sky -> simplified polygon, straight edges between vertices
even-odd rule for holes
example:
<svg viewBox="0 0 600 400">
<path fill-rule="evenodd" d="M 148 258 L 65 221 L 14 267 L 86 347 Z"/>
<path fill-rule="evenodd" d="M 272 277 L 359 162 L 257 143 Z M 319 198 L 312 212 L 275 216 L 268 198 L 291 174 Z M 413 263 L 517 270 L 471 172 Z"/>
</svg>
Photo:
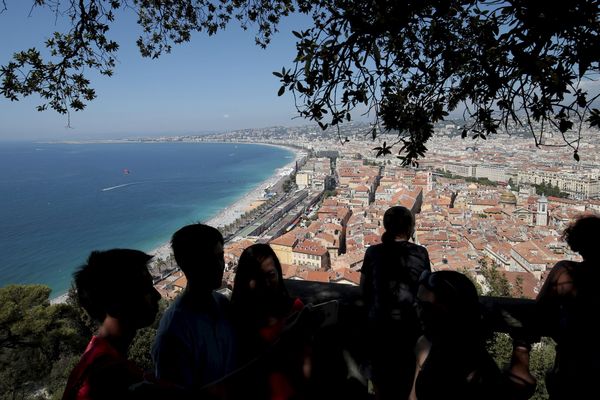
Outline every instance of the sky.
<svg viewBox="0 0 600 400">
<path fill-rule="evenodd" d="M 0 140 L 37 139 L 67 139 L 110 138 L 139 136 L 191 134 L 280 125 L 287 126 L 305 125 L 308 121 L 298 118 L 291 95 L 287 93 L 278 98 L 279 80 L 271 73 L 285 66 L 290 67 L 295 56 L 295 38 L 290 31 L 308 27 L 308 18 L 301 16 L 286 18 L 266 51 L 255 45 L 253 30 L 244 31 L 235 23 L 212 37 L 197 32 L 189 43 L 173 47 L 172 52 L 156 60 L 141 58 L 135 43 L 139 33 L 133 13 L 117 15 L 117 21 L 108 36 L 119 43 L 118 62 L 112 78 L 92 74 L 92 87 L 96 90 L 97 98 L 88 104 L 85 110 L 71 113 L 71 128 L 67 127 L 68 118 L 51 110 L 39 112 L 34 109 L 42 101 L 35 95 L 14 103 L 0 96 Z M 57 30 L 63 31 L 61 23 L 55 24 L 55 18 L 47 8 L 35 8 L 32 16 L 28 16 L 33 0 L 11 0 L 7 2 L 8 10 L 0 15 L 0 65 L 7 64 L 14 52 L 32 47 L 43 48 L 44 40 Z"/>
<path fill-rule="evenodd" d="M 13 103 L 0 95 L 0 140 L 39 139 L 82 139 L 211 133 L 248 128 L 258 128 L 278 125 L 289 126 L 305 125 L 311 122 L 298 118 L 290 92 L 278 97 L 279 81 L 272 73 L 284 66 L 291 67 L 295 54 L 295 38 L 290 31 L 304 29 L 311 24 L 307 16 L 292 16 L 284 19 L 267 50 L 254 45 L 254 30 L 244 31 L 234 22 L 226 29 L 211 37 L 197 32 L 189 43 L 174 46 L 171 54 L 166 54 L 156 60 L 141 57 L 135 43 L 140 31 L 132 11 L 119 12 L 108 36 L 119 43 L 118 62 L 112 78 L 89 73 L 97 96 L 83 111 L 71 113 L 69 128 L 67 117 L 52 110 L 37 113 L 36 108 L 41 102 L 37 94 Z M 54 15 L 45 7 L 38 7 L 29 15 L 34 0 L 7 0 L 8 10 L 0 14 L 0 65 L 8 64 L 14 52 L 32 47 L 43 49 L 43 42 L 55 31 L 66 31 L 65 20 L 55 21 Z M 583 87 L 595 95 L 600 89 L 600 82 L 584 82 Z M 360 113 L 353 113 L 353 120 L 361 120 Z M 461 117 L 462 108 L 450 116 Z"/>
</svg>

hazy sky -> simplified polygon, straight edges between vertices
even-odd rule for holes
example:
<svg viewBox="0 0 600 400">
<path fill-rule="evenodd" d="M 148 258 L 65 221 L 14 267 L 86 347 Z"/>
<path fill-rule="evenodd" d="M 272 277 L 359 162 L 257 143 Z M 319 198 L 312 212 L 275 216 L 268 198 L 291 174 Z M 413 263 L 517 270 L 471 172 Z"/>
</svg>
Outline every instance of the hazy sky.
<svg viewBox="0 0 600 400">
<path fill-rule="evenodd" d="M 295 52 L 295 39 L 290 30 L 303 28 L 307 22 L 305 18 L 296 16 L 286 19 L 266 51 L 255 45 L 253 32 L 240 30 L 234 22 L 225 30 L 212 37 L 197 33 L 190 43 L 174 47 L 172 52 L 157 60 L 145 59 L 140 56 L 135 43 L 139 30 L 130 10 L 127 15 L 120 15 L 109 37 L 121 43 L 114 77 L 93 76 L 92 83 L 98 96 L 84 111 L 71 113 L 71 129 L 67 128 L 67 117 L 53 111 L 37 112 L 34 107 L 40 103 L 39 97 L 33 96 L 13 103 L 0 96 L 0 139 L 33 139 L 129 136 L 151 134 L 175 134 L 282 125 L 303 125 L 306 121 L 292 118 L 296 116 L 292 98 L 288 93 L 281 97 L 277 96 L 279 81 L 271 72 L 291 65 Z M 15 51 L 35 47 L 42 48 L 44 40 L 55 30 L 62 30 L 60 25 L 55 25 L 53 16 L 46 8 L 35 8 L 32 17 L 28 16 L 33 0 L 8 1 L 8 9 L 0 17 L 0 64 L 5 65 Z"/>
</svg>

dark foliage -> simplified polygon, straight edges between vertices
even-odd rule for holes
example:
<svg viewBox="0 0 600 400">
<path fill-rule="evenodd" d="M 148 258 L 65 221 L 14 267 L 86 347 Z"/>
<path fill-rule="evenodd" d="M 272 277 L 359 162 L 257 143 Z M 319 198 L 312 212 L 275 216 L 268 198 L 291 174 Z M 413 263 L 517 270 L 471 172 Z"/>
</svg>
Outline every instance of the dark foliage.
<svg viewBox="0 0 600 400">
<path fill-rule="evenodd" d="M 233 20 L 245 27 L 257 27 L 256 43 L 266 47 L 282 18 L 295 11 L 313 16 L 313 27 L 301 32 L 294 32 L 297 42 L 297 54 L 292 67 L 274 73 L 282 82 L 279 95 L 291 90 L 299 115 L 316 122 L 324 129 L 352 119 L 352 113 L 371 113 L 374 117 L 371 136 L 391 132 L 397 135 L 396 143 L 376 149 L 383 156 L 396 144 L 401 145 L 398 155 L 406 165 L 424 155 L 435 124 L 450 113 L 464 106 L 465 123 L 461 136 L 483 139 L 512 123 L 530 130 L 537 146 L 542 143 L 544 132 L 553 129 L 563 134 L 564 145 L 571 147 L 577 161 L 582 124 L 600 127 L 600 110 L 591 108 L 597 96 L 589 94 L 581 84 L 599 73 L 600 35 L 599 0 L 576 0 L 557 2 L 538 0 L 427 0 L 423 1 L 367 0 L 230 0 L 73 0 L 62 2 L 55 0 L 34 0 L 35 5 L 48 7 L 71 20 L 72 29 L 65 33 L 56 33 L 45 43 L 51 55 L 45 60 L 36 48 L 17 53 L 9 63 L 1 67 L 2 94 L 13 101 L 37 92 L 43 99 L 40 110 L 50 107 L 61 113 L 83 109 L 96 95 L 84 73 L 84 69 L 95 69 L 106 75 L 112 75 L 118 45 L 107 36 L 118 9 L 128 7 L 136 12 L 143 34 L 136 42 L 144 57 L 157 57 L 170 50 L 172 45 L 189 41 L 193 32 L 200 31 L 215 34 Z"/>
<path fill-rule="evenodd" d="M 23 398 L 41 388 L 47 388 L 51 394 L 63 392 L 66 374 L 59 366 L 65 367 L 73 364 L 85 347 L 89 336 L 84 338 L 79 330 L 77 311 L 67 304 L 49 304 L 50 288 L 40 285 L 10 285 L 0 289 L 0 399 Z"/>
<path fill-rule="evenodd" d="M 397 132 L 401 158 L 407 164 L 426 152 L 425 142 L 433 135 L 433 125 L 461 105 L 466 106 L 465 117 L 471 122 L 465 125 L 463 135 L 483 139 L 511 122 L 531 128 L 536 144 L 540 144 L 545 124 L 564 133 L 574 129 L 578 132 L 587 115 L 591 126 L 598 126 L 598 111 L 589 109 L 593 99 L 580 86 L 581 81 L 599 72 L 600 36 L 597 1 L 546 2 L 536 1 L 379 1 L 334 1 L 314 14 L 315 27 L 298 34 L 297 55 L 294 68 L 279 73 L 283 85 L 298 95 L 297 103 L 300 114 L 318 122 L 321 126 L 334 125 L 351 118 L 349 112 L 363 107 L 376 114 L 372 134 L 376 136 L 380 129 Z M 573 140 L 564 136 L 566 144 L 572 147 L 576 158 L 580 135 Z M 379 155 L 386 155 L 389 147 L 376 148 Z"/>
<path fill-rule="evenodd" d="M 567 192 L 562 192 L 558 186 L 554 186 L 550 183 L 543 182 L 540 184 L 534 185 L 536 190 L 536 194 L 541 195 L 551 196 L 563 198 L 568 198 L 569 196 Z"/>
</svg>

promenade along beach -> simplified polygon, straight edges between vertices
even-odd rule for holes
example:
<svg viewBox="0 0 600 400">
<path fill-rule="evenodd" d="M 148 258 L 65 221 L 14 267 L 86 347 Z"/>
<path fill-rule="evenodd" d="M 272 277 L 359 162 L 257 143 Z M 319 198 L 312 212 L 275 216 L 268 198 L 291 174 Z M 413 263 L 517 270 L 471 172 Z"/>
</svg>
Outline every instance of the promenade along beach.
<svg viewBox="0 0 600 400">
<path fill-rule="evenodd" d="M 0 286 L 11 284 L 45 284 L 53 289 L 52 295 L 57 301 L 70 287 L 73 271 L 84 262 L 91 251 L 117 247 L 139 249 L 155 255 L 157 259 L 167 257 L 170 252 L 168 241 L 173 233 L 184 225 L 201 221 L 216 227 L 224 226 L 232 222 L 262 199 L 265 189 L 292 173 L 299 154 L 293 149 L 257 144 L 215 143 L 29 143 L 1 143 L 0 146 L 0 226 L 3 238 L 0 242 L 0 251 L 7 256 L 0 268 Z"/>
<path fill-rule="evenodd" d="M 202 222 L 213 227 L 220 228 L 235 222 L 238 218 L 248 211 L 250 211 L 266 200 L 265 196 L 268 191 L 282 181 L 288 178 L 294 171 L 296 163 L 302 155 L 296 148 L 286 147 L 285 149 L 291 151 L 293 156 L 287 164 L 273 171 L 273 174 L 263 181 L 253 189 L 243 195 L 233 203 L 219 211 L 216 215 L 207 220 Z M 149 253 L 154 255 L 153 262 L 166 259 L 171 255 L 171 247 L 168 240 Z"/>
</svg>

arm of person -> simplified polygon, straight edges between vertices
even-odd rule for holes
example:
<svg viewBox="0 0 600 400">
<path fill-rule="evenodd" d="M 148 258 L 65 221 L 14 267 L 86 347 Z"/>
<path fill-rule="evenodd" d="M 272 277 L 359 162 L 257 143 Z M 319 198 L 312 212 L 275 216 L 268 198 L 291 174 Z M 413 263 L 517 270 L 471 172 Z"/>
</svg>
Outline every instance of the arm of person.
<svg viewBox="0 0 600 400">
<path fill-rule="evenodd" d="M 426 269 L 427 270 L 431 272 L 431 264 L 428 252 L 424 247 L 424 262 Z"/>
<path fill-rule="evenodd" d="M 412 388 L 409 396 L 409 400 L 416 400 L 416 384 L 417 378 L 422 367 L 428 357 L 431 346 L 431 342 L 422 335 L 418 340 L 415 346 L 416 365 Z"/>
<path fill-rule="evenodd" d="M 540 291 L 536 299 L 539 304 L 549 301 L 553 298 L 565 296 L 573 294 L 574 290 L 573 278 L 569 270 L 569 261 L 561 261 L 554 266 L 549 274 Z"/>
<path fill-rule="evenodd" d="M 129 390 L 129 386 L 142 382 L 144 378 L 142 370 L 127 360 L 118 360 L 108 357 L 100 357 L 95 363 L 91 365 L 88 380 L 88 396 L 92 399 L 128 399 L 133 397 Z"/>
<path fill-rule="evenodd" d="M 511 398 L 524 400 L 529 398 L 534 394 L 537 383 L 536 379 L 530 372 L 529 362 L 530 360 L 530 347 L 525 345 L 521 345 L 517 343 L 513 345 L 513 350 L 509 367 L 506 371 L 504 371 L 507 381 L 508 386 L 507 391 Z"/>
<path fill-rule="evenodd" d="M 365 303 L 370 303 L 372 300 L 372 269 L 369 249 L 366 250 L 361 269 L 361 273 L 360 286 L 362 294 L 362 298 L 364 299 Z"/>
<path fill-rule="evenodd" d="M 546 332 L 551 332 L 555 327 L 558 316 L 559 305 L 562 299 L 575 295 L 575 288 L 572 275 L 570 271 L 571 268 L 570 261 L 561 261 L 553 267 L 545 281 L 536 299 L 537 307 L 537 323 L 540 329 Z"/>
</svg>

